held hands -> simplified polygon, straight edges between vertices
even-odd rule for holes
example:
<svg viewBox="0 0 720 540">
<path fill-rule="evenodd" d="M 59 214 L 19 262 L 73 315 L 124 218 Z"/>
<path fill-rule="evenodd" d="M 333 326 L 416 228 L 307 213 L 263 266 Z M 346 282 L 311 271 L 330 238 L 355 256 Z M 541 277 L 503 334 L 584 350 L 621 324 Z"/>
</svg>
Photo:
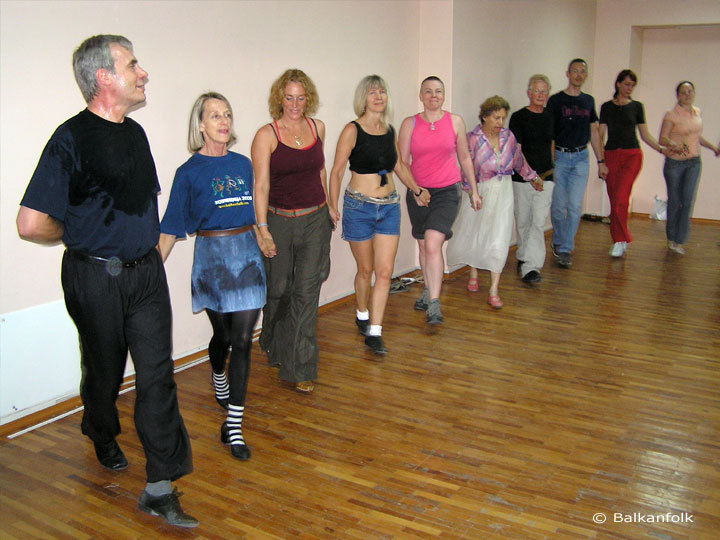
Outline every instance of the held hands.
<svg viewBox="0 0 720 540">
<path fill-rule="evenodd" d="M 536 191 L 541 192 L 544 190 L 544 184 L 543 179 L 538 176 L 536 176 L 530 183 L 531 185 Z"/>
<path fill-rule="evenodd" d="M 423 188 L 419 188 L 419 192 L 414 192 L 413 194 L 418 205 L 421 206 L 428 206 L 430 201 L 431 196 L 427 189 Z"/>
<path fill-rule="evenodd" d="M 607 165 L 604 163 L 599 163 L 598 166 L 598 175 L 600 179 L 606 180 L 609 172 Z"/>
<path fill-rule="evenodd" d="M 471 207 L 476 211 L 480 210 L 482 207 L 482 197 L 475 191 L 470 190 L 469 194 Z"/>
<path fill-rule="evenodd" d="M 260 233 L 257 237 L 258 246 L 260 250 L 265 257 L 271 258 L 277 255 L 277 250 L 272 236 L 268 230 L 266 226 L 260 229 Z"/>
<path fill-rule="evenodd" d="M 340 219 L 340 214 L 336 208 L 332 206 L 329 205 L 328 210 L 329 208 L 329 214 L 332 221 L 334 231 L 337 226 L 337 224 Z"/>
<path fill-rule="evenodd" d="M 689 154 L 689 149 L 686 143 L 676 143 L 672 141 L 670 142 L 672 143 L 665 147 L 667 153 L 663 152 L 666 156 L 671 157 L 673 156 L 678 157 L 685 157 Z"/>
</svg>

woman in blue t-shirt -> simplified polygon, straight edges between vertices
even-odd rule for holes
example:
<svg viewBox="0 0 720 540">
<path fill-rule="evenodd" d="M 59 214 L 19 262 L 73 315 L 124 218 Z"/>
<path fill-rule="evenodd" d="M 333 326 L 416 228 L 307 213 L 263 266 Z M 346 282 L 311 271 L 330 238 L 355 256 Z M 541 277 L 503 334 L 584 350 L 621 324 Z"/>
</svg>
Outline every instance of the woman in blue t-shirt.
<svg viewBox="0 0 720 540">
<path fill-rule="evenodd" d="M 176 172 L 167 208 L 161 224 L 159 248 L 165 261 L 178 238 L 185 238 L 186 233 L 196 233 L 191 283 L 193 312 L 206 311 L 214 331 L 208 347 L 216 400 L 228 413 L 226 422 L 221 426 L 221 441 L 229 444 L 233 458 L 248 460 L 251 452 L 243 440 L 242 422 L 250 364 L 250 353 L 253 331 L 266 297 L 265 273 L 258 245 L 253 202 L 253 173 L 250 159 L 227 149 L 237 140 L 232 127 L 232 109 L 226 97 L 214 92 L 208 92 L 197 99 L 191 111 L 187 148 L 194 154 Z M 230 348 L 228 372 L 226 377 L 224 364 Z"/>
</svg>

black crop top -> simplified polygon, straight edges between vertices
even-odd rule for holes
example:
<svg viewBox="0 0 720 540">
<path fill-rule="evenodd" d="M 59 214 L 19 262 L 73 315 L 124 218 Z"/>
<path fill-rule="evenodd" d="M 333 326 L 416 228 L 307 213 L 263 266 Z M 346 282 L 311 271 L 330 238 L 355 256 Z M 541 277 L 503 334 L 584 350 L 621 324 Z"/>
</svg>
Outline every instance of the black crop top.
<svg viewBox="0 0 720 540">
<path fill-rule="evenodd" d="M 397 161 L 394 130 L 392 126 L 388 126 L 388 131 L 382 135 L 372 135 L 365 132 L 357 122 L 353 121 L 357 130 L 356 143 L 349 157 L 350 170 L 359 174 L 379 174 L 381 178 L 380 186 L 388 184 L 386 174 L 394 169 Z"/>
</svg>

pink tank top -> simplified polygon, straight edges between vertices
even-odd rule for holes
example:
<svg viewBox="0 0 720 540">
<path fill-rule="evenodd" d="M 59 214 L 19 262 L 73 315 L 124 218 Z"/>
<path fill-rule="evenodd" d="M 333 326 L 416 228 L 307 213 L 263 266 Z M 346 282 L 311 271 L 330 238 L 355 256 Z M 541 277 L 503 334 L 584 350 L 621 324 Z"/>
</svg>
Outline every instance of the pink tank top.
<svg viewBox="0 0 720 540">
<path fill-rule="evenodd" d="M 431 124 L 425 121 L 420 114 L 415 115 L 413 131 L 411 135 L 410 151 L 412 159 L 411 166 L 411 171 L 415 180 L 419 186 L 427 188 L 439 188 L 448 186 L 459 182 L 461 177 L 457 161 L 456 148 L 457 136 L 454 129 L 450 113 L 446 112 L 440 120 Z"/>
</svg>

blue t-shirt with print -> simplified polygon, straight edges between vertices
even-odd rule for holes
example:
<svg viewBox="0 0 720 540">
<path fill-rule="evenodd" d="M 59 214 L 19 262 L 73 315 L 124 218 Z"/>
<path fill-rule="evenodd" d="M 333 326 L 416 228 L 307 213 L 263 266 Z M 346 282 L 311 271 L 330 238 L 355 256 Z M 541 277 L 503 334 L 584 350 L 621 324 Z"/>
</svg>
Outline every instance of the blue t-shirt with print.
<svg viewBox="0 0 720 540">
<path fill-rule="evenodd" d="M 181 238 L 200 230 L 223 230 L 255 224 L 253 201 L 253 173 L 250 159 L 240 154 L 229 151 L 225 156 L 215 157 L 196 153 L 177 169 L 173 183 L 167 208 L 161 223 L 161 232 Z"/>
</svg>

